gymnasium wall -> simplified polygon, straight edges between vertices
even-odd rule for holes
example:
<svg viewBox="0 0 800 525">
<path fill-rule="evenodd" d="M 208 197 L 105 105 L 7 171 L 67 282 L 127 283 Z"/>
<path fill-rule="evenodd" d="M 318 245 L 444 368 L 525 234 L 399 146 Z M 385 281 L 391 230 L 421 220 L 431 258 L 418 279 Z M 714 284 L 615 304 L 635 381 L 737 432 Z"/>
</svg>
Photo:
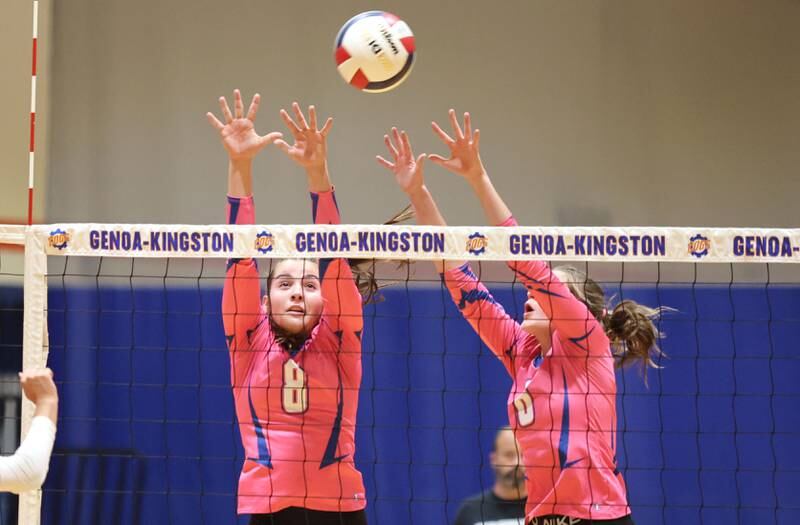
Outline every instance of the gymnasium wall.
<svg viewBox="0 0 800 525">
<path fill-rule="evenodd" d="M 393 124 L 408 130 L 418 151 L 442 152 L 428 123 L 446 120 L 447 109 L 470 110 L 482 132 L 482 158 L 522 224 L 766 226 L 797 226 L 796 195 L 800 189 L 797 130 L 800 125 L 800 3 L 795 0 L 677 1 L 552 2 L 516 0 L 491 5 L 483 1 L 287 2 L 244 0 L 72 0 L 54 5 L 50 185 L 47 220 L 210 223 L 221 222 L 227 159 L 204 115 L 218 109 L 216 99 L 238 87 L 249 97 L 256 89 L 264 96 L 258 130 L 284 129 L 277 110 L 296 100 L 337 118 L 330 140 L 330 165 L 346 221 L 370 223 L 384 219 L 405 200 L 373 158 L 383 149 L 382 136 Z M 417 37 L 419 59 L 406 83 L 393 92 L 377 95 L 360 94 L 340 81 L 333 64 L 332 43 L 339 26 L 355 13 L 377 7 L 396 12 L 409 22 Z M 302 174 L 272 148 L 256 161 L 256 191 L 262 223 L 307 222 Z M 464 184 L 433 166 L 427 179 L 452 224 L 473 224 L 483 220 Z"/>
</svg>

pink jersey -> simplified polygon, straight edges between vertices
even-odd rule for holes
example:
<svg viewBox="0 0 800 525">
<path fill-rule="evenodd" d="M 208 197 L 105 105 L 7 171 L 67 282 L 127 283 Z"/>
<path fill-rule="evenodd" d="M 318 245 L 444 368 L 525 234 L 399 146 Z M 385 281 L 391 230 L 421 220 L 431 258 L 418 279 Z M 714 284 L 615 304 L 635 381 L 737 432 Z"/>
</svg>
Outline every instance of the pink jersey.
<svg viewBox="0 0 800 525">
<path fill-rule="evenodd" d="M 321 290 L 324 301 L 323 315 L 308 340 L 296 351 L 290 352 L 275 342 L 269 319 L 262 307 L 260 281 L 256 261 L 248 260 L 230 260 L 224 285 L 222 309 L 225 333 L 230 351 L 232 388 L 245 457 L 238 488 L 238 510 L 240 514 L 273 513 L 290 506 L 326 511 L 355 511 L 363 509 L 366 503 L 362 477 L 354 462 L 354 438 L 359 388 L 361 381 L 361 333 L 363 324 L 361 299 L 348 264 L 344 259 L 320 260 Z M 314 220 L 318 224 L 338 224 L 340 220 L 333 191 L 312 195 Z M 254 224 L 255 216 L 252 198 L 229 198 L 228 222 L 234 224 Z"/>
<path fill-rule="evenodd" d="M 588 310 L 551 271 L 548 265 L 541 261 L 509 262 L 518 280 L 524 284 L 551 321 L 552 347 L 544 352 L 536 338 L 522 330 L 521 326 L 505 312 L 466 264 L 446 272 L 444 279 L 454 301 L 484 342 L 503 363 L 514 381 L 508 399 L 509 420 L 523 453 L 528 497 L 526 508 L 526 519 L 552 514 L 588 519 L 614 519 L 630 514 L 624 481 L 616 466 L 616 381 L 610 343 L 601 325 Z M 502 225 L 516 225 L 515 219 L 511 218 Z"/>
</svg>

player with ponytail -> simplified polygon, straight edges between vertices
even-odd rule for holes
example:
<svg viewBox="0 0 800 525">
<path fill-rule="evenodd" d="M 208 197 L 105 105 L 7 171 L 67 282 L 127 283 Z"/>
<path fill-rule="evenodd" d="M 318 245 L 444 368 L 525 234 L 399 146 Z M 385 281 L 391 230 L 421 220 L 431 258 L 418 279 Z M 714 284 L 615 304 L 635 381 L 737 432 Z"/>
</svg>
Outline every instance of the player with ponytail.
<svg viewBox="0 0 800 525">
<path fill-rule="evenodd" d="M 653 321 L 661 312 L 627 300 L 611 307 L 599 285 L 577 269 L 566 267 L 552 269 L 545 261 L 509 261 L 510 268 L 529 293 L 521 323 L 511 318 L 476 276 L 468 264 L 455 260 L 435 263 L 458 309 L 494 354 L 501 360 L 513 381 L 507 404 L 510 424 L 522 450 L 527 488 L 526 523 L 532 525 L 601 523 L 619 525 L 632 525 L 625 483 L 617 465 L 616 368 L 639 361 L 645 367 L 656 367 L 660 356 L 656 343 L 660 335 Z M 518 224 L 490 181 L 479 155 L 480 131 L 472 131 L 469 114 L 465 114 L 463 129 L 451 109 L 450 117 L 455 138 L 450 136 L 435 123 L 432 128 L 450 150 L 449 157 L 414 155 L 407 135 L 396 130 L 384 138 L 392 160 L 378 157 L 378 161 L 395 175 L 396 182 L 409 197 L 420 224 L 446 226 L 445 222 L 423 180 L 423 165 L 426 158 L 465 179 L 473 189 L 490 225 L 514 227 Z"/>
</svg>

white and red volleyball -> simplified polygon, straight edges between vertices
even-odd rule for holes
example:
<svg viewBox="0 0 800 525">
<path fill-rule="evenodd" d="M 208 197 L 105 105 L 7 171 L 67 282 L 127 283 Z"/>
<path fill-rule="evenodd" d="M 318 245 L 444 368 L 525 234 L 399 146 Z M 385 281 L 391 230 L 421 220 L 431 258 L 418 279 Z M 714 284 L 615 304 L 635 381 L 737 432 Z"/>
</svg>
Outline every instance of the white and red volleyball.
<svg viewBox="0 0 800 525">
<path fill-rule="evenodd" d="M 368 11 L 354 16 L 343 25 L 335 40 L 335 59 L 338 70 L 344 80 L 357 89 L 373 93 L 385 92 L 398 86 L 409 74 L 413 66 L 415 55 L 415 46 L 414 37 L 409 25 L 395 15 L 384 11 Z"/>
</svg>

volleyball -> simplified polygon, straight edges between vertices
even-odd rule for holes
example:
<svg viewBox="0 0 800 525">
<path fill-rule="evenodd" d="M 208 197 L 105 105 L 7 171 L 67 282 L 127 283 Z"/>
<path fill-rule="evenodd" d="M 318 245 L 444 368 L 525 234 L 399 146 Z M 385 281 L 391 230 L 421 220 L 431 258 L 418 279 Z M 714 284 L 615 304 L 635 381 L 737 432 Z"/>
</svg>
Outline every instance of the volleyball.
<svg viewBox="0 0 800 525">
<path fill-rule="evenodd" d="M 335 59 L 338 71 L 347 83 L 359 90 L 374 93 L 389 91 L 402 83 L 411 71 L 415 56 L 415 43 L 413 34 L 408 24 L 395 15 L 384 11 L 368 11 L 354 16 L 343 25 L 335 39 Z"/>
</svg>

